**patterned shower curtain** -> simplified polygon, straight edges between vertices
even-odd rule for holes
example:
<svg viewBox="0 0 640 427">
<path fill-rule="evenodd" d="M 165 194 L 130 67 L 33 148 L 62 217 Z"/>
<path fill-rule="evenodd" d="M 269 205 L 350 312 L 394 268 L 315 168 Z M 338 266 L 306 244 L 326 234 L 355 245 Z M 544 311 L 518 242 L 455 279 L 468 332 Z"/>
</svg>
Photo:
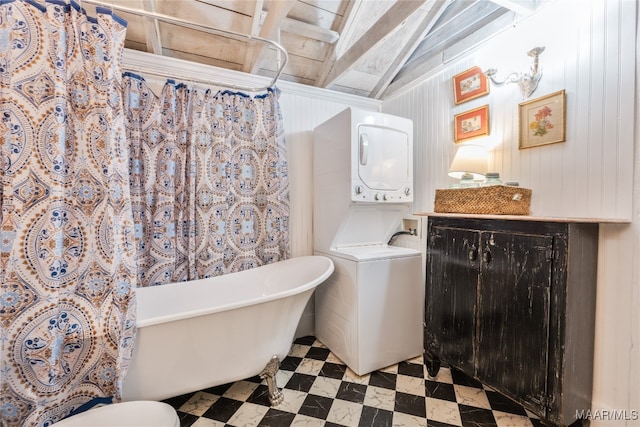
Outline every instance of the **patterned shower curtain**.
<svg viewBox="0 0 640 427">
<path fill-rule="evenodd" d="M 0 228 L 0 419 L 5 426 L 39 426 L 54 423 L 89 401 L 117 399 L 130 356 L 135 328 L 135 303 L 133 291 L 136 285 L 135 245 L 129 187 L 129 155 L 125 135 L 121 96 L 122 86 L 121 60 L 126 24 L 106 10 L 98 9 L 96 18 L 88 18 L 77 4 L 52 1 L 40 4 L 23 0 L 1 0 L 0 5 Z"/>
<path fill-rule="evenodd" d="M 127 121 L 127 134 L 131 147 L 131 191 L 138 258 L 138 286 L 158 285 L 225 274 L 289 258 L 288 220 L 289 216 L 288 176 L 283 127 L 276 89 L 253 97 L 240 93 L 206 91 L 167 81 L 159 97 L 154 95 L 143 78 L 127 73 L 124 80 L 124 98 Z"/>
</svg>

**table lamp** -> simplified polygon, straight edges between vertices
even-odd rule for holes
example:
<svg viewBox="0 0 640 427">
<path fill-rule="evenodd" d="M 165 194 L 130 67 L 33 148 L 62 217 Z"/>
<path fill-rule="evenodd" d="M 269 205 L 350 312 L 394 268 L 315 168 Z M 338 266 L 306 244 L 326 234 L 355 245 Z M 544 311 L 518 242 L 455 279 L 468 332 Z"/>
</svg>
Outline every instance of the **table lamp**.
<svg viewBox="0 0 640 427">
<path fill-rule="evenodd" d="M 484 179 L 488 169 L 488 153 L 485 147 L 478 145 L 464 145 L 459 147 L 456 153 L 449 169 L 448 175 L 453 178 L 460 179 L 459 187 L 468 187 L 475 186 L 474 180 L 479 180 Z"/>
</svg>

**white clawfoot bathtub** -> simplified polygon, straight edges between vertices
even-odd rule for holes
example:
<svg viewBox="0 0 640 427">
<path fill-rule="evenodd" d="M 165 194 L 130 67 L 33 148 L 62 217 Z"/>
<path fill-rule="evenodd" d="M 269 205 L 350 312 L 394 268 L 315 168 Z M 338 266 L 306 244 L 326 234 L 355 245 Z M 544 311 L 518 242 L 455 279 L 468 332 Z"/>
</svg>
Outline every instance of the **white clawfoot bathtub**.
<svg viewBox="0 0 640 427">
<path fill-rule="evenodd" d="M 132 358 L 123 387 L 123 400 L 159 400 L 251 377 L 275 368 L 271 359 L 276 356 L 280 361 L 289 353 L 302 312 L 315 288 L 332 274 L 334 266 L 330 259 L 320 256 L 302 256 L 248 270 L 207 279 L 137 289 L 137 338 Z M 272 386 L 267 376 L 270 390 Z"/>
</svg>

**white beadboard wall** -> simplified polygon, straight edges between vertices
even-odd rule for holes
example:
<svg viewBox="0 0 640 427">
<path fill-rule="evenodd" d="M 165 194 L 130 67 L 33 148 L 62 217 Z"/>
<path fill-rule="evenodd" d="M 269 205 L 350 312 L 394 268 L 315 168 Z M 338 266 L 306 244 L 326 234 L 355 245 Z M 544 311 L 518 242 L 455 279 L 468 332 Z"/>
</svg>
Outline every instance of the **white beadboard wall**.
<svg viewBox="0 0 640 427">
<path fill-rule="evenodd" d="M 592 0 L 586 1 L 556 0 L 534 15 L 520 22 L 485 44 L 454 59 L 410 89 L 385 100 L 381 111 L 414 119 L 416 147 L 414 163 L 416 190 L 414 207 L 415 211 L 432 211 L 435 188 L 447 188 L 453 181 L 447 177 L 447 171 L 456 149 L 453 139 L 453 115 L 488 103 L 490 107 L 490 136 L 472 141 L 490 147 L 490 169 L 500 172 L 504 180 L 514 180 L 533 190 L 532 213 L 542 216 L 563 216 L 618 219 L 627 224 L 600 224 L 594 377 L 592 410 L 599 411 L 600 418 L 591 420 L 591 427 L 640 426 L 640 279 L 640 169 L 633 166 L 640 164 L 640 93 L 640 49 L 637 24 L 640 20 L 640 9 L 634 0 Z M 530 99 L 563 89 L 567 92 L 567 142 L 522 150 L 518 149 L 518 103 L 522 102 L 518 87 L 510 85 L 501 88 L 491 87 L 491 95 L 456 106 L 453 102 L 451 80 L 454 75 L 475 65 L 498 68 L 498 78 L 512 71 L 526 72 L 532 62 L 526 51 L 541 44 L 547 48 L 539 58 L 544 74 L 538 88 Z"/>
<path fill-rule="evenodd" d="M 490 135 L 468 141 L 486 146 L 490 151 L 489 170 L 501 173 L 502 181 L 519 181 L 521 186 L 533 189 L 531 211 L 533 215 L 605 218 L 627 221 L 631 219 L 632 172 L 635 50 L 635 1 L 599 0 L 581 2 L 556 0 L 474 50 L 448 62 L 435 73 L 405 92 L 384 100 L 383 111 L 413 119 L 416 131 L 416 195 L 414 207 L 418 211 L 432 211 L 435 188 L 448 188 L 453 181 L 446 173 L 457 148 L 453 138 L 453 115 L 487 104 L 490 111 Z M 566 142 L 518 150 L 518 106 L 523 100 L 517 85 L 491 86 L 489 95 L 455 106 L 453 100 L 452 77 L 476 64 L 482 69 L 497 68 L 497 78 L 504 78 L 509 72 L 528 72 L 533 59 L 525 53 L 535 46 L 546 46 L 540 57 L 543 76 L 537 89 L 527 101 L 564 89 L 566 93 Z"/>
<path fill-rule="evenodd" d="M 633 183 L 633 208 L 632 223 L 623 225 L 601 224 L 600 229 L 598 271 L 598 289 L 597 293 L 593 402 L 593 408 L 613 411 L 618 410 L 636 411 L 624 413 L 627 419 L 620 421 L 595 420 L 591 423 L 592 427 L 609 427 L 617 424 L 636 427 L 640 426 L 640 322 L 640 260 L 640 167 L 640 120 L 640 73 L 640 43 L 635 45 L 636 78 L 635 91 L 632 87 L 626 88 L 630 92 L 635 92 L 635 104 L 634 125 L 628 123 L 629 127 L 634 129 L 635 151 L 628 155 L 634 159 Z M 633 14 L 636 18 L 636 23 L 640 23 L 640 7 Z M 636 40 L 639 31 L 636 27 Z"/>
</svg>

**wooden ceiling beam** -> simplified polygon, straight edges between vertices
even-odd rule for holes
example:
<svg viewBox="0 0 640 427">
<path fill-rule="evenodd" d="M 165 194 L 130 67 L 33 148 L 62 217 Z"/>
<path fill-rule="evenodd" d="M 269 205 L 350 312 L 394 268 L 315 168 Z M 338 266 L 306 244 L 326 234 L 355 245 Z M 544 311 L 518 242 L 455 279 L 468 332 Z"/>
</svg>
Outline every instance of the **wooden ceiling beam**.
<svg viewBox="0 0 640 427">
<path fill-rule="evenodd" d="M 418 9 L 422 7 L 427 0 L 399 0 L 384 14 L 380 17 L 376 23 L 367 31 L 340 57 L 335 62 L 328 73 L 319 79 L 319 85 L 322 87 L 327 87 L 331 85 L 345 73 L 353 68 L 359 60 L 396 30 L 403 25 L 406 20 Z"/>
<path fill-rule="evenodd" d="M 418 82 L 440 71 L 445 64 L 457 58 L 481 44 L 492 37 L 513 25 L 515 12 L 509 11 L 498 16 L 491 22 L 484 26 L 477 28 L 471 33 L 467 33 L 464 38 L 457 39 L 450 45 L 441 45 L 438 49 L 431 51 L 431 55 L 422 55 L 403 67 L 381 97 L 383 99 L 399 91 L 405 90 L 411 87 Z"/>
<path fill-rule="evenodd" d="M 145 38 L 147 49 L 147 51 L 159 55 L 163 55 L 162 46 L 162 42 L 160 32 L 159 24 L 157 19 L 147 17 L 143 17 Z M 141 0 L 141 9 L 150 12 L 156 12 L 155 4 L 155 0 Z"/>
<path fill-rule="evenodd" d="M 510 10 L 518 14 L 518 15 L 527 16 L 535 12 L 536 8 L 536 0 L 489 0 L 492 2 L 500 6 Z"/>
<path fill-rule="evenodd" d="M 339 39 L 340 35 L 335 31 L 294 19 L 286 17 L 282 21 L 280 30 L 298 35 L 327 43 L 334 43 Z M 263 11 L 262 14 L 265 19 L 267 13 Z"/>
<path fill-rule="evenodd" d="M 259 35 L 260 26 L 263 21 L 263 10 L 264 0 L 256 0 L 254 4 L 252 17 L 251 24 L 250 33 L 253 37 Z"/>
<path fill-rule="evenodd" d="M 405 62 L 404 67 L 407 68 L 413 62 L 424 56 L 428 58 L 435 52 L 442 51 L 452 45 L 480 29 L 490 24 L 502 15 L 506 13 L 515 14 L 491 2 L 484 1 L 472 4 L 467 7 L 450 10 L 462 4 L 460 3 L 452 3 L 451 6 L 440 20 L 437 26 L 433 28 L 414 51 L 410 58 Z"/>
<path fill-rule="evenodd" d="M 260 32 L 259 36 L 263 38 L 279 42 L 279 30 L 282 23 L 297 0 L 282 0 L 270 2 L 270 7 Z M 254 49 L 254 54 L 250 62 L 248 67 L 251 73 L 256 73 L 260 66 L 260 61 L 266 47 L 263 43 L 263 47 Z"/>
<path fill-rule="evenodd" d="M 262 14 L 262 10 L 264 2 L 263 0 L 256 0 L 254 4 L 252 17 L 251 21 L 250 36 L 258 36 L 260 29 L 261 18 Z M 256 54 L 256 50 L 257 42 L 252 41 L 247 43 L 247 48 L 245 51 L 243 65 L 241 69 L 244 72 L 250 73 L 252 65 L 252 58 L 254 58 Z"/>
<path fill-rule="evenodd" d="M 327 76 L 336 60 L 336 52 L 340 49 L 342 44 L 346 42 L 345 38 L 340 38 L 337 43 L 330 46 L 325 56 L 325 60 L 314 85 L 320 87 L 322 82 Z M 347 2 L 342 18 L 339 23 L 337 30 L 338 34 L 342 34 L 346 29 L 351 27 L 357 18 L 357 12 L 364 0 L 353 0 Z"/>
<path fill-rule="evenodd" d="M 402 68 L 406 61 L 420 44 L 426 35 L 434 26 L 451 2 L 450 0 L 445 1 L 431 2 L 429 9 L 423 11 L 424 16 L 414 32 L 404 43 L 404 48 L 396 55 L 394 60 L 369 96 L 377 99 L 382 95 L 393 79 Z"/>
</svg>

